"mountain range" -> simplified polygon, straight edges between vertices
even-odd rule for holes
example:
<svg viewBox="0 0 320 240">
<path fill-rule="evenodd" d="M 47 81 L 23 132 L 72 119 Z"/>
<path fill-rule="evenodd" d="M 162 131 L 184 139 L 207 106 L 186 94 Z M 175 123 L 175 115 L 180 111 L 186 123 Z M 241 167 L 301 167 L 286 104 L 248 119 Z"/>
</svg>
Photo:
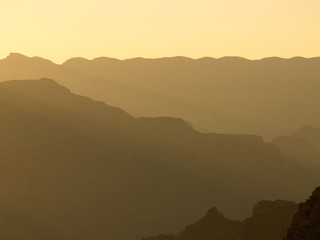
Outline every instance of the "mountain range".
<svg viewBox="0 0 320 240">
<path fill-rule="evenodd" d="M 39 79 L 44 77 L 54 79 L 74 92 L 121 108 L 136 117 L 151 117 L 168 116 L 180 118 L 192 123 L 195 129 L 205 132 L 252 134 L 261 136 L 268 140 L 281 136 L 287 135 L 304 125 L 319 127 L 320 117 L 319 105 L 320 101 L 318 77 L 320 73 L 320 58 L 312 58 L 308 59 L 299 57 L 290 59 L 270 58 L 259 60 L 249 60 L 237 57 L 191 59 L 183 57 L 152 59 L 139 58 L 124 60 L 120 60 L 103 57 L 90 60 L 79 58 L 73 58 L 59 65 L 39 57 L 30 58 L 13 52 L 7 58 L 0 60 L 0 81 L 4 81 L 16 79 Z"/>
<path fill-rule="evenodd" d="M 202 219 L 193 224 L 189 225 L 183 230 L 175 234 L 161 235 L 142 239 L 145 240 L 207 240 L 211 239 L 238 240 L 254 240 L 258 239 L 265 240 L 316 240 L 320 239 L 320 187 L 317 187 L 306 201 L 298 205 L 292 202 L 282 200 L 270 201 L 261 201 L 254 206 L 252 216 L 242 221 L 235 221 L 227 219 L 215 208 L 210 209 Z"/>
<path fill-rule="evenodd" d="M 260 136 L 210 133 L 201 133 L 194 129 L 190 123 L 178 118 L 166 117 L 134 117 L 123 110 L 76 94 L 52 80 L 46 78 L 38 80 L 20 80 L 0 82 L 0 190 L 2 194 L 0 201 L 0 224 L 4 230 L 1 239 L 34 240 L 50 239 L 55 240 L 82 240 L 93 239 L 132 240 L 165 232 L 174 232 L 189 223 L 199 219 L 203 211 L 214 204 L 229 217 L 240 219 L 248 216 L 252 205 L 262 199 L 290 199 L 298 202 L 318 184 L 319 167 L 306 167 L 303 161 L 296 161 L 284 155 L 275 144 L 264 142 Z M 48 64 L 36 58 L 31 61 Z"/>
<path fill-rule="evenodd" d="M 142 239 L 144 240 L 208 240 L 212 239 L 219 240 L 283 240 L 287 233 L 287 229 L 290 225 L 294 216 L 298 210 L 298 206 L 293 202 L 281 200 L 274 201 L 259 201 L 254 207 L 252 214 L 252 216 L 242 221 L 231 220 L 226 218 L 215 208 L 210 209 L 204 217 L 195 223 L 187 226 L 181 231 L 175 234 L 161 235 L 145 238 Z"/>
</svg>

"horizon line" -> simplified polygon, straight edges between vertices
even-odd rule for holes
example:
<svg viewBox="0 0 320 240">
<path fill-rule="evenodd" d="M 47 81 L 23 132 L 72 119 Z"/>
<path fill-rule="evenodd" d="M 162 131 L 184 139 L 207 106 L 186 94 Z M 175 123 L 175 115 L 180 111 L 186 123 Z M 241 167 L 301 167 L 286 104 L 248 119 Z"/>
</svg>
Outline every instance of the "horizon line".
<svg viewBox="0 0 320 240">
<path fill-rule="evenodd" d="M 95 61 L 101 59 L 107 59 L 117 61 L 122 61 L 143 60 L 153 60 L 174 59 L 180 58 L 183 59 L 197 61 L 207 59 L 213 60 L 232 59 L 239 59 L 247 61 L 260 61 L 270 59 L 290 60 L 295 59 L 315 59 L 320 58 L 320 56 L 312 57 L 295 56 L 291 57 L 285 57 L 273 56 L 260 58 L 256 59 L 252 59 L 244 57 L 238 56 L 226 56 L 215 58 L 217 57 L 208 56 L 204 56 L 199 58 L 195 58 L 184 56 L 179 55 L 166 57 L 138 57 L 126 58 L 122 59 L 118 58 L 103 56 L 96 57 L 94 58 L 76 57 L 72 57 L 60 63 L 58 63 L 48 58 L 46 58 L 39 56 L 28 56 L 28 55 L 16 52 L 11 52 L 5 57 L 0 59 L 0 61 L 4 60 L 12 56 L 18 56 L 30 59 L 40 59 L 45 60 L 57 65 L 63 65 L 69 61 L 75 59 L 79 59 L 87 61 Z"/>
</svg>

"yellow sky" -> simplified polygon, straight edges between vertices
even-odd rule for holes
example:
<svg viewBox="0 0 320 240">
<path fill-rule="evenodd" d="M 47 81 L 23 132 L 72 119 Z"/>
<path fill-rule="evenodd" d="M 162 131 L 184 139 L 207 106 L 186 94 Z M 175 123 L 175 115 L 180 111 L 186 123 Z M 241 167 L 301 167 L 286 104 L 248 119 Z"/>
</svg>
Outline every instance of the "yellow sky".
<svg viewBox="0 0 320 240">
<path fill-rule="evenodd" d="M 240 56 L 255 59 L 272 56 L 288 57 L 299 56 L 309 57 L 320 56 L 320 0 L 51 0 L 0 0 L 0 58 L 6 57 L 9 52 L 17 52 L 30 56 L 39 56 L 47 58 L 59 63 L 69 58 L 77 56 L 88 58 L 103 56 L 119 58 L 146 57 L 185 56 L 196 58 L 207 56 L 215 57 L 230 56 Z"/>
</svg>

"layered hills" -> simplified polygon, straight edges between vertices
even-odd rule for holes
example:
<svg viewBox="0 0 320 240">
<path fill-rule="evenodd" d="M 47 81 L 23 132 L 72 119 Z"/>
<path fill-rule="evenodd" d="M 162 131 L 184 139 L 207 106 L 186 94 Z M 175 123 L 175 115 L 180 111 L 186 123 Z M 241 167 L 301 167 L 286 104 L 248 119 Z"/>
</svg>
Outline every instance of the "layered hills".
<svg viewBox="0 0 320 240">
<path fill-rule="evenodd" d="M 101 57 L 91 60 L 76 58 L 71 59 L 60 65 L 38 57 L 31 58 L 14 53 L 0 61 L 0 81 L 16 79 L 38 79 L 44 77 L 51 78 L 71 89 L 73 92 L 106 102 L 111 105 L 118 106 L 135 116 L 169 116 L 182 118 L 192 123 L 196 129 L 206 132 L 235 133 L 247 133 L 262 136 L 268 140 L 280 136 L 287 135 L 295 129 L 305 125 L 319 126 L 320 116 L 318 109 L 320 102 L 319 92 L 320 58 L 307 59 L 303 58 L 282 59 L 278 58 L 269 58 L 253 61 L 237 57 L 192 59 L 181 57 L 154 59 L 144 59 L 140 58 L 125 60 L 119 60 Z"/>
<path fill-rule="evenodd" d="M 275 145 L 264 142 L 261 137 L 249 135 L 204 134 L 197 131 L 187 122 L 181 119 L 168 117 L 148 118 L 136 118 L 116 107 L 78 95 L 50 79 L 39 80 L 19 80 L 0 83 L 0 190 L 1 194 L 0 207 L 0 223 L 5 230 L 0 239 L 19 239 L 74 239 L 81 240 L 94 239 L 131 240 L 164 232 L 173 232 L 187 224 L 200 218 L 202 212 L 214 203 L 227 217 L 240 218 L 247 216 L 253 203 L 261 199 L 291 199 L 298 202 L 318 183 L 319 169 L 315 168 L 311 171 L 285 157 Z M 47 64 L 40 59 L 31 60 Z"/>
<path fill-rule="evenodd" d="M 143 240 L 182 240 L 191 239 L 189 240 L 196 239 L 203 240 L 216 239 L 220 239 L 231 240 L 238 239 L 241 233 L 242 225 L 243 225 L 241 221 L 236 221 L 230 220 L 226 218 L 219 212 L 218 212 L 217 208 L 213 208 L 208 211 L 204 217 L 192 225 L 188 225 L 185 229 L 175 234 L 162 235 L 151 237 L 143 238 Z"/>
<path fill-rule="evenodd" d="M 202 219 L 193 224 L 189 225 L 183 230 L 175 234 L 163 235 L 145 238 L 143 240 L 205 240 L 213 239 L 222 240 L 254 240 L 258 239 L 265 240 L 282 240 L 285 235 L 294 215 L 297 211 L 297 204 L 288 201 L 280 200 L 274 201 L 261 201 L 254 206 L 252 216 L 242 221 L 236 221 L 227 219 L 215 208 L 210 209 Z"/>
</svg>

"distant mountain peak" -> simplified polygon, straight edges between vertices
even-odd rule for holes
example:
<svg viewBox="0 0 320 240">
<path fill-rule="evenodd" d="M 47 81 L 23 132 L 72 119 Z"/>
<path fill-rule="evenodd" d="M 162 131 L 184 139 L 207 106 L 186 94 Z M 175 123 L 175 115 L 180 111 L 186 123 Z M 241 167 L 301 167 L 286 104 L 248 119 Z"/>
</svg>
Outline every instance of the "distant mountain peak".
<svg viewBox="0 0 320 240">
<path fill-rule="evenodd" d="M 292 133 L 291 137 L 292 136 L 305 139 L 309 141 L 316 146 L 320 146 L 320 128 L 315 127 L 311 126 L 305 126 L 301 128 Z"/>
<path fill-rule="evenodd" d="M 293 135 L 296 133 L 304 132 L 309 133 L 313 133 L 315 131 L 320 132 L 320 128 L 314 127 L 315 126 L 306 125 L 302 127 L 294 132 Z"/>
<path fill-rule="evenodd" d="M 74 64 L 78 64 L 90 62 L 90 60 L 82 57 L 73 57 L 75 58 L 71 58 L 65 61 L 62 65 Z"/>
<path fill-rule="evenodd" d="M 254 240 L 258 239 L 269 240 L 280 240 L 286 233 L 287 226 L 289 226 L 293 216 L 297 209 L 297 204 L 290 201 L 280 200 L 274 201 L 261 201 L 256 204 L 255 211 L 259 211 L 243 221 L 238 221 L 227 219 L 220 213 L 216 207 L 211 208 L 203 218 L 197 222 L 188 226 L 182 231 L 176 234 L 160 235 L 142 239 L 145 240 L 188 240 L 192 239 L 203 240 L 215 239 L 236 240 Z"/>
<path fill-rule="evenodd" d="M 203 220 L 206 219 L 220 218 L 224 218 L 223 214 L 219 212 L 217 208 L 216 207 L 212 207 L 214 208 L 209 209 L 203 219 Z"/>
<path fill-rule="evenodd" d="M 53 62 L 47 59 L 40 57 L 36 56 L 32 57 L 29 57 L 20 53 L 16 53 L 12 52 L 4 59 L 2 60 L 4 60 L 15 63 L 16 62 L 29 63 L 35 63 L 33 62 L 39 63 L 54 64 Z"/>
<path fill-rule="evenodd" d="M 30 59 L 30 58 L 22 54 L 18 53 L 11 52 L 7 57 L 7 59 Z"/>
<path fill-rule="evenodd" d="M 19 85 L 23 84 L 32 85 L 30 84 L 37 85 L 42 84 L 42 85 L 46 84 L 47 85 L 58 86 L 62 88 L 66 88 L 65 87 L 59 84 L 54 80 L 49 78 L 44 77 L 39 79 L 25 80 L 13 80 L 2 82 L 1 81 L 0 85 L 14 85 L 18 83 L 19 83 Z"/>
</svg>

